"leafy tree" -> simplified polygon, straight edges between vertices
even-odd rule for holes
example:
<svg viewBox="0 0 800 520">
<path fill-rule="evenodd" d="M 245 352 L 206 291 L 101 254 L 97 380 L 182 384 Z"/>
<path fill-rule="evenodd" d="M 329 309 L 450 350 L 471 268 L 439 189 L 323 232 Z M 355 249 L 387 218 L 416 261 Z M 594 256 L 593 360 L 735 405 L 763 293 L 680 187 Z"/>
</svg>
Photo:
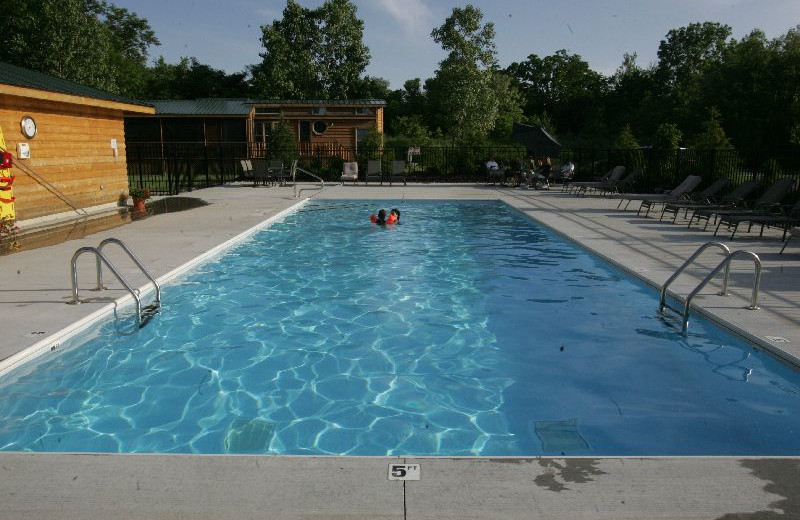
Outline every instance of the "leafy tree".
<svg viewBox="0 0 800 520">
<path fill-rule="evenodd" d="M 733 149 L 730 141 L 727 137 L 720 121 L 720 115 L 719 110 L 713 106 L 709 109 L 709 118 L 703 125 L 703 130 L 690 141 L 690 147 L 703 150 L 726 149 Z"/>
<path fill-rule="evenodd" d="M 441 63 L 433 79 L 426 81 L 426 92 L 439 121 L 456 143 L 479 142 L 493 129 L 498 109 L 498 100 L 493 87 L 493 69 L 496 65 L 494 39 L 495 34 L 492 22 L 481 25 L 483 16 L 480 10 L 469 4 L 464 8 L 454 8 L 452 13 L 440 27 L 434 29 L 430 35 L 449 54 Z"/>
<path fill-rule="evenodd" d="M 86 85 L 115 92 L 117 88 L 112 60 L 113 45 L 111 35 L 97 17 L 102 13 L 100 4 L 87 0 L 3 0 L 2 11 L 5 19 L 14 23 L 6 23 L 0 34 L 0 60 Z"/>
<path fill-rule="evenodd" d="M 662 123 L 658 128 L 655 134 L 653 142 L 653 146 L 658 149 L 669 150 L 673 150 L 679 148 L 680 142 L 683 136 L 677 125 L 670 123 Z"/>
<path fill-rule="evenodd" d="M 285 120 L 281 119 L 276 127 L 269 133 L 268 141 L 269 157 L 273 159 L 280 159 L 287 168 L 293 161 L 299 157 L 299 152 L 296 144 L 297 140 Z"/>
<path fill-rule="evenodd" d="M 620 131 L 615 140 L 613 146 L 614 148 L 623 149 L 638 149 L 640 145 L 635 137 L 632 132 L 629 124 L 626 124 Z"/>
<path fill-rule="evenodd" d="M 403 147 L 416 146 L 426 146 L 430 144 L 431 140 L 431 133 L 425 125 L 420 115 L 412 115 L 410 116 L 402 116 L 396 119 L 391 131 L 392 137 L 391 145 Z"/>
<path fill-rule="evenodd" d="M 348 0 L 327 0 L 317 9 L 308 9 L 301 6 L 294 0 L 288 0 L 281 19 L 263 27 L 261 40 L 264 50 L 261 63 L 251 66 L 255 89 L 260 96 L 291 99 L 338 98 L 353 97 L 359 87 L 359 80 L 370 59 L 369 49 L 363 44 L 363 22 L 356 17 L 356 7 Z"/>
<path fill-rule="evenodd" d="M 602 119 L 602 114 L 598 112 L 599 100 L 605 90 L 605 80 L 602 75 L 590 69 L 588 64 L 577 55 L 570 55 L 564 50 L 559 50 L 555 54 L 541 58 L 534 54 L 529 55 L 526 61 L 513 63 L 506 69 L 506 73 L 513 77 L 525 97 L 525 112 L 530 115 L 540 114 L 547 112 L 551 117 L 558 132 L 583 132 L 594 127 L 596 121 Z"/>
<path fill-rule="evenodd" d="M 229 75 L 222 71 L 201 63 L 195 58 L 181 58 L 177 64 L 170 64 L 160 57 L 149 71 L 148 77 L 141 91 L 142 98 L 151 99 L 192 99 L 208 97 L 249 97 L 250 89 L 244 73 L 236 73 Z"/>
<path fill-rule="evenodd" d="M 492 137 L 499 140 L 510 140 L 514 122 L 522 122 L 524 118 L 522 107 L 524 103 L 524 99 L 522 94 L 513 82 L 512 78 L 506 74 L 498 72 L 493 74 L 493 89 L 498 102 L 498 111 L 494 126 L 491 132 Z"/>
</svg>

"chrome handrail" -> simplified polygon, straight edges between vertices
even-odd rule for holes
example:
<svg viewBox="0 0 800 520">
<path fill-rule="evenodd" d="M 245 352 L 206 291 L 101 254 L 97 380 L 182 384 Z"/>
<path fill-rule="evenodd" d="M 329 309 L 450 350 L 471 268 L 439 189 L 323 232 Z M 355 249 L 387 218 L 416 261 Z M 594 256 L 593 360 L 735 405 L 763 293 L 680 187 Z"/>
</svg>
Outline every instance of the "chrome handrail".
<svg viewBox="0 0 800 520">
<path fill-rule="evenodd" d="M 106 245 L 112 243 L 120 246 L 123 250 L 155 287 L 155 302 L 160 305 L 161 301 L 161 290 L 159 284 L 138 258 L 128 247 L 124 242 L 116 238 L 106 238 L 98 245 L 97 249 L 100 253 Z M 97 285 L 96 290 L 102 290 L 106 288 L 103 286 L 102 267 L 99 256 L 97 257 Z"/>
<path fill-rule="evenodd" d="M 293 172 L 294 197 L 299 198 L 301 193 L 305 190 L 312 190 L 317 189 L 321 190 L 325 188 L 324 180 L 317 175 L 295 165 L 294 164 L 292 168 Z M 295 171 L 299 171 L 317 179 L 320 183 L 320 188 L 301 188 L 298 190 L 297 184 L 295 181 Z"/>
<path fill-rule="evenodd" d="M 71 261 L 71 276 L 73 300 L 67 303 L 74 304 L 80 304 L 81 302 L 79 298 L 77 268 L 77 260 L 82 254 L 90 252 L 94 253 L 99 262 L 102 261 L 111 271 L 116 277 L 119 282 L 126 288 L 133 298 L 136 306 L 137 326 L 141 326 L 141 305 L 139 297 L 135 290 L 128 284 L 104 254 L 97 248 L 85 246 L 78 249 L 74 254 Z"/>
<path fill-rule="evenodd" d="M 707 249 L 713 246 L 718 247 L 724 251 L 726 255 L 730 255 L 730 249 L 725 244 L 718 242 L 709 242 L 699 247 L 692 256 L 683 263 L 664 284 L 661 291 L 659 307 L 659 312 L 663 312 L 666 305 L 666 296 L 668 286 L 698 257 Z M 729 273 L 729 267 L 725 272 L 723 283 L 723 289 L 721 295 L 727 294 L 727 288 Z"/>
<path fill-rule="evenodd" d="M 684 310 L 682 332 L 686 333 L 688 326 L 688 318 L 691 301 L 696 295 L 722 268 L 726 268 L 726 279 L 730 262 L 738 256 L 748 256 L 753 260 L 755 268 L 755 279 L 752 292 L 751 303 L 748 309 L 753 310 L 758 310 L 759 308 L 757 304 L 758 294 L 760 287 L 762 264 L 758 255 L 750 251 L 739 250 L 727 255 L 723 260 L 689 295 L 686 300 Z"/>
</svg>

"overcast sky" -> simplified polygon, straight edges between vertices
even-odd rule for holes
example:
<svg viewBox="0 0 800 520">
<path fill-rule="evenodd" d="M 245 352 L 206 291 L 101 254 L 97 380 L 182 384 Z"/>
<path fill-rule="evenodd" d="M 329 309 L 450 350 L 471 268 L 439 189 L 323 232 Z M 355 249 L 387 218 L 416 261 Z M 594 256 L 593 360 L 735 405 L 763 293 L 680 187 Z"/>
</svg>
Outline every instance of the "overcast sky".
<svg viewBox="0 0 800 520">
<path fill-rule="evenodd" d="M 763 30 L 769 38 L 780 36 L 800 23 L 800 0 L 477 0 L 470 2 L 484 13 L 484 22 L 494 22 L 498 57 L 502 68 L 515 61 L 524 61 L 530 53 L 544 57 L 560 49 L 579 55 L 596 71 L 609 75 L 621 64 L 624 53 L 636 53 L 642 67 L 656 61 L 659 43 L 670 29 L 683 27 L 693 22 L 714 21 L 731 25 L 735 38 L 741 38 L 756 28 Z M 280 16 L 286 4 L 285 0 L 110 0 L 113 4 L 127 8 L 149 21 L 162 45 L 151 50 L 152 59 L 161 55 L 172 64 L 184 56 L 197 58 L 200 62 L 230 73 L 243 70 L 246 66 L 260 61 L 260 26 L 270 24 Z M 388 79 L 393 89 L 401 88 L 406 79 L 432 77 L 445 53 L 430 37 L 431 30 L 440 25 L 456 6 L 462 7 L 467 4 L 448 0 L 352 0 L 358 8 L 357 16 L 365 22 L 364 40 L 372 55 L 366 74 Z M 300 0 L 299 4 L 312 8 L 318 7 L 324 0 Z"/>
</svg>

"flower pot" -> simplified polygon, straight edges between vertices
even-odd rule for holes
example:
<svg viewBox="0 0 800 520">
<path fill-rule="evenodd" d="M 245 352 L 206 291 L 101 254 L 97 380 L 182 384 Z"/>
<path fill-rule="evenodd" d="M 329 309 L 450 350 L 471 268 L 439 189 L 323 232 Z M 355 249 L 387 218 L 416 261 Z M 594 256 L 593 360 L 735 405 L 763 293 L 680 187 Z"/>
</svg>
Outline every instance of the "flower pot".
<svg viewBox="0 0 800 520">
<path fill-rule="evenodd" d="M 145 203 L 145 199 L 140 199 L 134 198 L 133 201 L 133 210 L 137 212 L 142 212 L 146 211 Z"/>
</svg>

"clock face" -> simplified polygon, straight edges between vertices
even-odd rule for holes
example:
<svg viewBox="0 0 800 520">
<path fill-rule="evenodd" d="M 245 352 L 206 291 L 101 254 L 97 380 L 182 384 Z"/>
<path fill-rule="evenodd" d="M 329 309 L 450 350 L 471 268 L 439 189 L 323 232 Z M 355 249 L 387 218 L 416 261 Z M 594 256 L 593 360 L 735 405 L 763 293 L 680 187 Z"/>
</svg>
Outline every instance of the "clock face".
<svg viewBox="0 0 800 520">
<path fill-rule="evenodd" d="M 35 120 L 30 116 L 24 116 L 21 121 L 21 129 L 24 136 L 29 139 L 32 139 L 36 134 L 37 129 Z"/>
</svg>

